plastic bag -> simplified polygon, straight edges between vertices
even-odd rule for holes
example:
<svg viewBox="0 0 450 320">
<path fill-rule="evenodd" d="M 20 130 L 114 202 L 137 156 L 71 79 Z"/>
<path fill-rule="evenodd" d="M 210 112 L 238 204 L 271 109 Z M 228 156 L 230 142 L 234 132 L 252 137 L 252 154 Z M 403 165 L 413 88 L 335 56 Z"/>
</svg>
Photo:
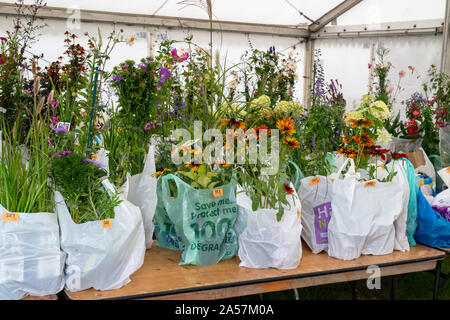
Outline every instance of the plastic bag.
<svg viewBox="0 0 450 320">
<path fill-rule="evenodd" d="M 448 221 L 450 221 L 450 189 L 448 189 L 438 194 L 434 199 L 432 203 L 432 208 L 442 216 Z"/>
<path fill-rule="evenodd" d="M 293 185 L 295 190 L 298 191 L 299 187 L 300 187 L 301 181 L 304 177 L 304 176 L 301 170 L 295 162 L 291 161 L 287 161 L 285 164 L 286 168 L 287 166 L 291 166 L 293 167 L 295 172 L 294 175 L 291 180 L 293 181 L 286 181 L 286 183 L 292 182 Z"/>
<path fill-rule="evenodd" d="M 182 257 L 180 265 L 186 265 L 190 264 L 202 266 L 216 264 L 222 260 L 232 258 L 237 252 L 238 241 L 233 226 L 237 218 L 236 197 L 236 184 L 233 179 L 229 184 L 212 189 L 199 190 L 192 187 L 176 176 L 169 174 L 160 178 L 161 192 L 158 199 L 165 208 L 167 215 L 174 227 L 175 239 L 181 239 L 182 245 L 178 245 L 182 251 Z M 170 179 L 174 182 L 177 190 L 175 195 L 171 196 L 169 184 Z"/>
<path fill-rule="evenodd" d="M 302 230 L 301 219 L 301 203 L 296 192 L 288 196 L 289 205 L 284 206 L 284 215 L 279 223 L 276 218 L 278 209 L 259 209 L 253 212 L 251 199 L 238 186 L 237 195 L 238 214 L 239 216 L 235 229 L 240 230 L 238 255 L 241 261 L 240 266 L 250 268 L 266 268 L 293 269 L 297 268 L 300 262 L 302 255 L 301 234 Z"/>
<path fill-rule="evenodd" d="M 332 183 L 324 176 L 318 176 L 314 177 L 309 177 L 302 179 L 298 194 L 299 195 L 303 211 L 301 220 L 303 229 L 302 232 L 302 237 L 313 253 L 316 254 L 328 250 L 328 224 L 331 218 L 332 210 L 331 204 L 332 194 Z"/>
<path fill-rule="evenodd" d="M 60 248 L 59 228 L 56 214 L 48 213 L 10 213 L 0 205 L 0 211 L 2 215 L 0 222 L 0 300 L 16 300 L 21 299 L 29 295 L 34 296 L 44 296 L 59 293 L 64 287 L 64 271 L 65 255 Z"/>
<path fill-rule="evenodd" d="M 333 183 L 332 214 L 328 229 L 329 255 L 336 258 L 346 260 L 356 259 L 362 254 L 382 255 L 392 253 L 394 249 L 396 237 L 394 223 L 403 214 L 409 198 L 401 179 L 394 178 L 392 182 L 382 183 L 377 181 L 359 182 L 353 159 L 347 159 L 338 172 L 337 177 Z M 343 180 L 340 175 L 350 160 L 351 166 Z"/>
<path fill-rule="evenodd" d="M 121 189 L 125 198 L 133 204 L 139 207 L 141 211 L 145 233 L 146 244 L 146 248 L 150 249 L 153 243 L 153 235 L 155 227 L 153 220 L 155 214 L 157 202 L 157 179 L 152 176 L 156 171 L 155 164 L 155 147 L 151 144 L 145 160 L 144 169 L 142 173 L 131 177 L 127 177 L 127 181 Z"/>
<path fill-rule="evenodd" d="M 450 247 L 450 221 L 448 221 L 431 207 L 431 206 L 419 190 L 418 197 L 418 225 L 415 236 L 417 242 L 433 247 Z"/>
<path fill-rule="evenodd" d="M 450 123 L 446 123 L 448 124 L 444 127 L 440 128 L 439 134 L 440 136 L 440 145 L 439 143 L 440 153 L 441 163 L 442 167 L 446 167 L 450 166 Z"/>
<path fill-rule="evenodd" d="M 157 203 L 155 211 L 154 220 L 155 229 L 154 229 L 156 240 L 156 246 L 167 249 L 179 251 L 183 249 L 183 243 L 182 238 L 178 236 L 176 232 L 175 225 L 170 218 L 167 212 L 164 201 L 164 197 L 171 196 L 164 193 L 162 189 L 162 176 L 157 181 Z"/>
<path fill-rule="evenodd" d="M 438 175 L 440 176 L 442 180 L 449 189 L 450 187 L 450 167 L 446 167 L 448 168 L 444 168 L 439 171 L 438 170 Z"/>
<path fill-rule="evenodd" d="M 410 247 L 409 243 L 408 232 L 412 232 L 411 220 L 416 218 L 416 212 L 414 212 L 414 207 L 409 208 L 411 192 L 409 181 L 416 183 L 415 182 L 414 166 L 406 159 L 402 159 L 391 162 L 388 166 L 390 171 L 394 170 L 398 173 L 394 176 L 393 181 L 398 181 L 401 188 L 403 188 L 403 203 L 402 211 L 398 218 L 394 222 L 395 235 L 394 250 L 405 251 L 409 251 Z M 411 200 L 415 201 L 416 197 L 413 196 Z M 410 224 L 408 230 L 408 222 Z"/>
<path fill-rule="evenodd" d="M 88 222 L 81 224 L 74 223 L 67 207 L 61 194 L 56 192 L 57 211 L 61 230 L 61 247 L 67 254 L 65 273 L 66 281 L 66 289 L 73 292 L 94 288 L 96 290 L 111 290 L 120 288 L 130 282 L 129 276 L 139 269 L 143 265 L 146 248 L 145 243 L 145 236 L 141 213 L 139 209 L 124 198 L 121 193 L 119 197 L 122 202 L 114 209 L 115 217 L 109 220 Z M 115 188 L 107 179 L 101 183 L 109 192 L 114 193 Z"/>
<path fill-rule="evenodd" d="M 416 167 L 415 171 L 417 175 L 418 174 L 424 174 L 431 178 L 432 182 L 432 186 L 431 184 L 432 189 L 435 189 L 436 187 L 435 183 L 436 179 L 436 172 L 432 162 L 431 161 L 428 157 L 423 148 L 418 149 L 422 152 L 425 160 L 425 164 L 421 166 Z"/>
</svg>

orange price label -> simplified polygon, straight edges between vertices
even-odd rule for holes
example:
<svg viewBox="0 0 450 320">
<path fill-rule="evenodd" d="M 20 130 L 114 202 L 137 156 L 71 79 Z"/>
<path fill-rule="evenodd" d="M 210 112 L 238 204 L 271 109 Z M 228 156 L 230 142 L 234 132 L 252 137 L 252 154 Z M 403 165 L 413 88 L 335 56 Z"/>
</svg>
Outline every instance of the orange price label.
<svg viewBox="0 0 450 320">
<path fill-rule="evenodd" d="M 447 167 L 446 170 L 446 172 L 450 174 L 450 167 Z"/>
<path fill-rule="evenodd" d="M 301 212 L 299 208 L 297 208 L 297 215 L 300 220 L 301 217 Z"/>
<path fill-rule="evenodd" d="M 17 213 L 3 212 L 2 216 L 2 220 L 6 222 L 17 222 L 19 219 L 19 214 Z"/>
<path fill-rule="evenodd" d="M 311 186 L 313 186 L 319 184 L 321 181 L 320 177 L 315 177 L 311 179 L 310 180 L 309 182 Z"/>
<path fill-rule="evenodd" d="M 419 186 L 421 187 L 425 185 L 424 178 L 421 178 L 420 181 L 420 185 Z"/>
<path fill-rule="evenodd" d="M 370 182 L 366 182 L 364 186 L 365 187 L 375 187 L 376 183 L 376 181 L 368 181 Z"/>
<path fill-rule="evenodd" d="M 219 197 L 223 196 L 223 189 L 216 189 L 214 190 L 213 191 L 213 196 L 215 197 Z"/>
<path fill-rule="evenodd" d="M 384 163 L 383 162 L 380 166 L 380 167 L 382 170 L 386 170 L 386 167 Z"/>
<path fill-rule="evenodd" d="M 113 228 L 112 227 L 112 221 L 110 220 L 102 220 L 102 228 L 107 229 Z"/>
</svg>

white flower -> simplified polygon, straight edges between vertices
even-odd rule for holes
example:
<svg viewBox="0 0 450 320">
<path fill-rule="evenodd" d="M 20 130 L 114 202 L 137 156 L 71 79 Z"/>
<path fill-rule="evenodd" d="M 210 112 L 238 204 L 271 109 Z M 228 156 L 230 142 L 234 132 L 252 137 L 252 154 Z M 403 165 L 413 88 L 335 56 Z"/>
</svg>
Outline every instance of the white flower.
<svg viewBox="0 0 450 320">
<path fill-rule="evenodd" d="M 134 34 L 130 36 L 125 39 L 126 44 L 130 46 L 132 46 L 136 41 L 136 35 Z"/>
<path fill-rule="evenodd" d="M 378 135 L 377 142 L 382 145 L 388 145 L 392 140 L 392 135 L 385 129 L 384 129 L 378 133 Z"/>
</svg>

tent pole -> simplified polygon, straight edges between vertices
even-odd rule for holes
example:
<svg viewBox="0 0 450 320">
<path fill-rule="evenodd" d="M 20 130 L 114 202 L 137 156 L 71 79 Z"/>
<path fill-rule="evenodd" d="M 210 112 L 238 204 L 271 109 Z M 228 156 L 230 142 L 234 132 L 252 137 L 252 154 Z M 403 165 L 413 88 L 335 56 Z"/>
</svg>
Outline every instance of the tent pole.
<svg viewBox="0 0 450 320">
<path fill-rule="evenodd" d="M 306 110 L 309 110 L 311 106 L 311 92 L 312 88 L 313 68 L 314 61 L 315 41 L 314 39 L 309 39 L 305 42 L 304 59 L 304 74 L 303 101 L 303 105 Z"/>
<path fill-rule="evenodd" d="M 449 75 L 450 75 L 450 38 L 450 0 L 446 0 L 445 18 L 443 34 L 443 42 L 441 58 L 441 71 Z"/>
</svg>

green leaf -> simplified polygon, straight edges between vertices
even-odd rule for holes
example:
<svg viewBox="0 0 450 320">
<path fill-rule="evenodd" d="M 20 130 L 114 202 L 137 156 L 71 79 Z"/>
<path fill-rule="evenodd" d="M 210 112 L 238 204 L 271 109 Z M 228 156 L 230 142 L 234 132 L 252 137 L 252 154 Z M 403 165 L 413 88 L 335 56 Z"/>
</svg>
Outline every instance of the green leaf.
<svg viewBox="0 0 450 320">
<path fill-rule="evenodd" d="M 282 217 L 284 214 L 284 209 L 280 204 L 279 209 L 277 215 L 277 221 L 280 222 L 282 218 Z"/>
</svg>

